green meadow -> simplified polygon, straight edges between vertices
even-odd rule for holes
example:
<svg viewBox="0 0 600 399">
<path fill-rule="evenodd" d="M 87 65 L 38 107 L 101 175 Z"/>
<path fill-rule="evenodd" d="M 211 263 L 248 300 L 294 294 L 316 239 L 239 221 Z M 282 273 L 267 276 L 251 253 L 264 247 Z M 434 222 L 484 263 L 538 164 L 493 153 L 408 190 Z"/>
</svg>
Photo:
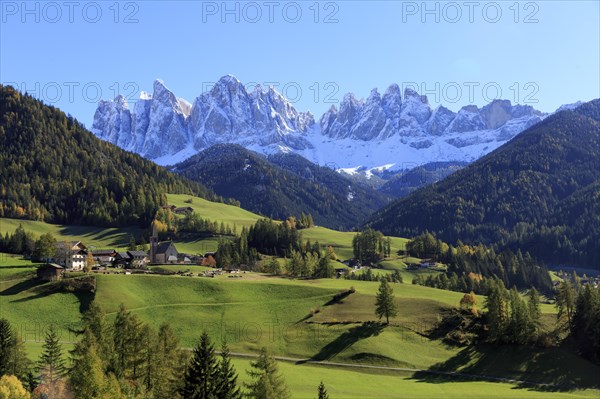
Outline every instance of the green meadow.
<svg viewBox="0 0 600 399">
<path fill-rule="evenodd" d="M 255 273 L 226 274 L 212 278 L 196 276 L 209 268 L 195 265 L 151 266 L 158 271 L 193 273 L 195 277 L 146 275 L 96 275 L 97 287 L 95 294 L 76 294 L 58 289 L 58 283 L 42 283 L 33 279 L 36 265 L 14 255 L 0 254 L 0 317 L 7 318 L 24 338 L 31 359 L 39 357 L 44 332 L 49 324 L 58 325 L 65 353 L 77 338 L 71 330 L 78 325 L 82 313 L 93 300 L 105 309 L 109 321 L 113 320 L 121 303 L 155 329 L 164 321 L 171 325 L 185 348 L 192 348 L 202 331 L 207 331 L 216 342 L 226 339 L 235 357 L 241 381 L 247 381 L 248 358 L 264 346 L 281 359 L 280 367 L 295 398 L 315 398 L 318 382 L 324 381 L 332 398 L 482 398 L 577 398 L 598 397 L 600 368 L 580 358 L 567 348 L 538 349 L 505 347 L 497 348 L 484 345 L 452 346 L 429 334 L 439 323 L 443 315 L 456 308 L 463 294 L 410 284 L 414 275 L 439 273 L 431 270 L 407 271 L 406 265 L 420 260 L 398 256 L 395 252 L 405 248 L 406 239 L 391 237 L 392 256 L 380 263 L 382 268 L 373 270 L 377 275 L 399 270 L 405 282 L 392 284 L 400 313 L 387 325 L 380 324 L 373 313 L 378 283 L 337 279 L 290 279 Z M 13 231 L 20 224 L 37 235 L 51 231 L 59 240 L 79 240 L 99 248 L 122 248 L 127 246 L 130 234 L 142 233 L 138 228 L 116 229 L 53 225 L 40 222 L 0 219 L 0 232 Z M 236 207 L 207 201 L 183 195 L 169 195 L 169 204 L 192 207 L 202 217 L 237 226 L 249 226 L 261 217 Z M 333 246 L 340 259 L 352 258 L 352 232 L 340 232 L 317 226 L 302 231 L 304 238 Z M 182 252 L 199 253 L 216 250 L 217 238 L 176 241 L 177 248 Z M 542 304 L 543 325 L 551 329 L 557 312 L 552 304 Z M 353 287 L 355 292 L 336 302 L 332 297 Z M 494 379 L 513 379 L 554 386 L 528 385 Z M 465 373 L 450 377 L 440 373 Z M 484 297 L 479 297 L 479 308 L 483 307 Z"/>
<path fill-rule="evenodd" d="M 401 313 L 387 326 L 377 323 L 373 312 L 377 283 L 336 279 L 300 280 L 271 277 L 256 273 L 242 273 L 239 278 L 226 275 L 213 278 L 143 275 L 98 275 L 94 300 L 106 310 L 109 321 L 113 319 L 121 303 L 156 329 L 163 321 L 172 324 L 184 347 L 192 348 L 202 331 L 207 331 L 217 343 L 225 338 L 234 353 L 254 354 L 264 345 L 275 355 L 292 359 L 280 362 L 280 366 L 296 398 L 312 397 L 314 388 L 322 378 L 334 398 L 349 398 L 410 397 L 429 397 L 443 394 L 449 397 L 478 397 L 482 394 L 508 398 L 591 397 L 598 395 L 596 377 L 600 369 L 564 349 L 535 350 L 530 348 L 455 347 L 427 337 L 427 333 L 439 320 L 439 315 L 456 306 L 462 294 L 408 284 L 392 284 Z M 41 284 L 24 276 L 20 279 L 0 280 L 0 317 L 8 318 L 24 337 L 31 357 L 39 356 L 43 332 L 50 323 L 59 325 L 66 351 L 77 338 L 69 330 L 78 324 L 81 312 L 93 298 L 54 290 L 56 283 Z M 571 388 L 557 392 L 547 392 L 514 383 L 479 381 L 483 377 L 507 378 L 588 388 L 582 391 Z M 472 381 L 457 377 L 449 378 L 430 373 L 387 370 L 383 367 L 455 372 L 481 376 Z M 355 292 L 338 302 L 332 301 L 333 295 L 354 286 Z M 235 360 L 244 381 L 249 359 L 241 358 Z M 341 363 L 349 366 L 301 364 L 299 360 Z M 18 259 L 16 264 L 5 260 L 0 270 L 23 265 Z M 379 366 L 375 369 L 355 367 L 361 365 Z"/>
</svg>

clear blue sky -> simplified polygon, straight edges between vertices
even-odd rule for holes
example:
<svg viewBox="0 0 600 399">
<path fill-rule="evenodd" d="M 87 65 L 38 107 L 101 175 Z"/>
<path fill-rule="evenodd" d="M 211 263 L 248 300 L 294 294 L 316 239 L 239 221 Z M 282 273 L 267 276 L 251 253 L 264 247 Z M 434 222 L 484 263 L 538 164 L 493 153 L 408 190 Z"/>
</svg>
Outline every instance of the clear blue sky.
<svg viewBox="0 0 600 399">
<path fill-rule="evenodd" d="M 160 77 L 175 94 L 191 102 L 222 75 L 233 74 L 245 83 L 278 83 L 278 89 L 292 99 L 299 110 L 310 110 L 318 116 L 349 91 L 365 98 L 375 86 L 382 94 L 390 83 L 417 87 L 428 96 L 432 105 L 442 104 L 454 110 L 466 104 L 484 105 L 486 100 L 500 97 L 531 105 L 543 111 L 552 111 L 562 104 L 600 97 L 600 10 L 598 1 L 472 2 L 472 7 L 464 2 L 381 1 L 297 2 L 261 1 L 254 2 L 228 2 L 225 9 L 222 2 L 179 1 L 82 2 L 27 2 L 25 10 L 21 1 L 1 1 L 0 82 L 14 82 L 90 125 L 98 98 L 109 99 L 119 92 L 132 99 L 137 98 L 141 90 L 152 91 L 153 80 Z"/>
</svg>

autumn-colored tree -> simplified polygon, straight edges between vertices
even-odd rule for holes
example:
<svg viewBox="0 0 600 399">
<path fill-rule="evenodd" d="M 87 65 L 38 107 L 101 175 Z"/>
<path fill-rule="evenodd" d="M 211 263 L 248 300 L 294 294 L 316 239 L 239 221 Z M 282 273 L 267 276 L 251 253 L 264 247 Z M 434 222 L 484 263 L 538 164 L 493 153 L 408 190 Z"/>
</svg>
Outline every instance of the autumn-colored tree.
<svg viewBox="0 0 600 399">
<path fill-rule="evenodd" d="M 17 377 L 10 375 L 3 375 L 0 379 L 0 399 L 29 399 L 30 395 L 27 391 L 23 386 L 21 382 Z"/>
<path fill-rule="evenodd" d="M 470 310 L 473 314 L 477 314 L 477 299 L 475 294 L 472 290 L 470 293 L 466 294 L 461 298 L 460 303 L 460 307 L 466 310 Z"/>
<path fill-rule="evenodd" d="M 88 251 L 86 262 L 84 269 L 84 270 L 86 273 L 90 273 L 95 263 L 94 257 L 92 251 Z"/>
</svg>

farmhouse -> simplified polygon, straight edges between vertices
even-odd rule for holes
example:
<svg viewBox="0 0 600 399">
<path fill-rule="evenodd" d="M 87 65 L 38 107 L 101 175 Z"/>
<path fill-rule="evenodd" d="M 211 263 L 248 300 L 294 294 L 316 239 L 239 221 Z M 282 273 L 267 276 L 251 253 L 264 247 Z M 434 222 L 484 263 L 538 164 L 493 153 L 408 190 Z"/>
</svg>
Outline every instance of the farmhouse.
<svg viewBox="0 0 600 399">
<path fill-rule="evenodd" d="M 184 214 L 191 213 L 195 210 L 191 207 L 178 207 L 180 208 L 175 208 L 174 213 L 183 215 Z"/>
<path fill-rule="evenodd" d="M 96 262 L 102 266 L 112 266 L 115 261 L 115 258 L 117 254 L 116 250 L 108 249 L 106 250 L 95 250 L 91 251 L 93 256 L 93 258 Z"/>
<path fill-rule="evenodd" d="M 84 244 L 79 241 L 74 241 L 72 242 L 60 242 L 56 244 L 56 252 L 55 257 L 50 260 L 69 270 L 83 270 L 86 262 L 87 248 Z"/>
<path fill-rule="evenodd" d="M 117 252 L 115 255 L 113 265 L 115 267 L 119 267 L 123 268 L 129 266 L 130 257 L 128 253 L 126 252 Z"/>
<path fill-rule="evenodd" d="M 61 279 L 64 271 L 63 267 L 54 263 L 47 263 L 37 268 L 37 276 L 39 280 L 46 281 L 55 281 Z"/>
<path fill-rule="evenodd" d="M 144 251 L 127 251 L 129 267 L 134 268 L 144 268 L 150 261 L 148 254 Z"/>
</svg>

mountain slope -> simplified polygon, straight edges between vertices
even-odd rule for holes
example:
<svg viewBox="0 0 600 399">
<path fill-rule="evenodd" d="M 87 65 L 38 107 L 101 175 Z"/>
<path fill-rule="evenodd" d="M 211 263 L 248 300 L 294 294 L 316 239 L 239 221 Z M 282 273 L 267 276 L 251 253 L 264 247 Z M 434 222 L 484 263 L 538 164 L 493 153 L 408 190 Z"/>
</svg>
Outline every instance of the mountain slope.
<svg viewBox="0 0 600 399">
<path fill-rule="evenodd" d="M 238 145 L 220 144 L 212 147 L 174 166 L 172 170 L 187 178 L 202 182 L 220 195 L 239 200 L 243 208 L 272 218 L 283 219 L 289 216 L 300 216 L 301 212 L 312 214 L 316 224 L 338 229 L 347 229 L 358 226 L 371 213 L 388 202 L 384 196 L 364 187 L 355 185 L 332 170 L 314 165 L 300 157 L 287 158 L 279 156 L 271 161 L 263 156 L 248 150 Z"/>
<path fill-rule="evenodd" d="M 464 106 L 457 113 L 443 107 L 432 109 L 427 98 L 406 87 L 403 93 L 398 85 L 391 84 L 382 96 L 374 88 L 366 100 L 358 99 L 352 94 L 346 94 L 338 107 L 332 106 L 317 122 L 310 112 L 300 112 L 284 97 L 272 88 L 255 87 L 253 91 L 247 91 L 243 84 L 230 74 L 221 78 L 211 90 L 200 95 L 190 104 L 178 98 L 159 80 L 155 81 L 152 95 L 143 91 L 132 112 L 122 96 L 117 96 L 114 101 L 100 101 L 94 117 L 92 130 L 99 137 L 164 165 L 171 165 L 215 144 L 234 143 L 263 154 L 294 152 L 315 163 L 336 169 L 358 167 L 375 168 L 387 165 L 396 170 L 403 170 L 434 161 L 473 161 L 504 143 L 526 128 L 542 120 L 546 115 L 529 106 L 513 105 L 507 100 L 495 100 L 480 109 L 473 105 Z"/>
<path fill-rule="evenodd" d="M 216 196 L 200 184 L 188 181 L 139 156 L 125 151 L 94 136 L 75 120 L 54 107 L 47 106 L 28 95 L 24 95 L 9 87 L 0 86 L 0 191 L 0 217 L 14 217 L 68 224 L 88 224 L 100 226 L 126 225 L 135 223 L 148 224 L 157 208 L 166 203 L 166 193 L 192 193 L 209 198 Z"/>
<path fill-rule="evenodd" d="M 383 193 L 396 198 L 404 197 L 419 188 L 432 184 L 465 167 L 467 164 L 463 162 L 433 162 L 409 170 L 405 172 L 399 172 L 383 184 L 378 190 Z"/>
<path fill-rule="evenodd" d="M 450 241 L 461 241 L 497 243 L 501 246 L 521 247 L 550 263 L 576 263 L 597 267 L 600 260 L 600 246 L 589 241 L 600 232 L 599 219 L 590 210 L 599 208 L 598 183 L 600 172 L 600 100 L 595 100 L 572 111 L 563 111 L 553 115 L 524 132 L 505 145 L 437 184 L 421 189 L 404 199 L 395 202 L 372 216 L 368 224 L 389 234 L 411 235 L 427 230 L 437 233 L 443 239 Z"/>
</svg>

